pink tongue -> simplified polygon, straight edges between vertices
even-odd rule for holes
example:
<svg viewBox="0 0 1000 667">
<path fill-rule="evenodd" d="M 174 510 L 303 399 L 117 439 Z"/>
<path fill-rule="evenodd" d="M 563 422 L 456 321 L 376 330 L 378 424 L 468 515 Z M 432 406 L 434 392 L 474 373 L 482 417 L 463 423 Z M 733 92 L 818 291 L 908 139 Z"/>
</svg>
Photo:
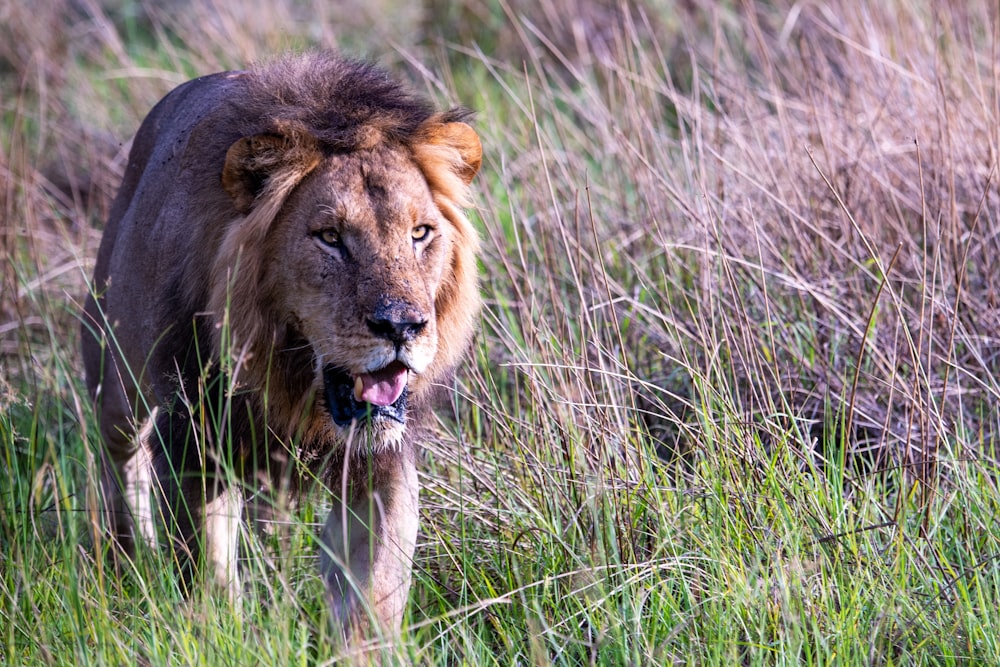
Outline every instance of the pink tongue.
<svg viewBox="0 0 1000 667">
<path fill-rule="evenodd" d="M 360 380 L 360 392 L 356 392 L 356 399 L 362 402 L 366 402 L 376 406 L 387 406 L 392 404 L 399 398 L 407 384 L 408 370 L 406 366 L 398 362 L 394 362 L 388 366 L 375 372 L 360 375 L 357 379 Z"/>
</svg>

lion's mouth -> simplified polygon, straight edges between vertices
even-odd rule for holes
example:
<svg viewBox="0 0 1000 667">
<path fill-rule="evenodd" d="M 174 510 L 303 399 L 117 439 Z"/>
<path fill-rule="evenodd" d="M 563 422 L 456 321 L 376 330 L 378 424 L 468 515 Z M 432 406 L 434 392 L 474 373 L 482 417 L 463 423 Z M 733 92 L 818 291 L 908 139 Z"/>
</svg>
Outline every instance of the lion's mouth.
<svg viewBox="0 0 1000 667">
<path fill-rule="evenodd" d="M 368 420 L 390 419 L 405 424 L 408 393 L 407 386 L 409 368 L 398 360 L 381 369 L 355 376 L 334 366 L 327 366 L 324 370 L 324 385 L 327 407 L 334 422 L 345 428 L 354 420 L 361 422 Z"/>
</svg>

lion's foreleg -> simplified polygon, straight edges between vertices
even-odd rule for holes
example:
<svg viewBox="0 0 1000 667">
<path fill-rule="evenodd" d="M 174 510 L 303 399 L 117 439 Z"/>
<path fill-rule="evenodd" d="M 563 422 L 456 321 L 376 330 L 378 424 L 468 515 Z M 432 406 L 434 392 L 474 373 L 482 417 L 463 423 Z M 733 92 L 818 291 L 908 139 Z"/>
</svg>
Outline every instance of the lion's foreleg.
<svg viewBox="0 0 1000 667">
<path fill-rule="evenodd" d="M 382 632 L 399 633 L 411 581 L 411 571 L 418 524 L 418 483 L 412 454 L 398 452 L 391 455 L 379 455 L 376 462 L 357 459 L 351 465 L 370 466 L 370 470 L 350 475 L 353 481 L 336 497 L 322 532 L 320 566 L 327 585 L 329 602 L 335 618 L 342 623 L 347 632 L 358 632 L 373 626 Z"/>
<path fill-rule="evenodd" d="M 149 546 L 155 548 L 158 542 L 156 533 L 153 500 L 154 484 L 153 475 L 152 446 L 150 440 L 155 430 L 154 426 L 158 409 L 154 409 L 136 436 L 136 449 L 132 456 L 122 468 L 123 484 L 122 492 L 132 525 L 131 530 Z"/>
<path fill-rule="evenodd" d="M 244 498 L 242 485 L 224 466 L 203 455 L 203 443 L 200 439 L 200 431 L 192 427 L 192 419 L 186 407 L 182 405 L 172 410 L 161 410 L 154 427 L 163 445 L 162 455 L 156 456 L 154 468 L 169 545 L 187 590 L 191 592 L 197 570 L 201 570 L 225 589 L 234 601 L 240 596 L 240 583 L 238 573 L 238 553 L 244 515 Z"/>
<path fill-rule="evenodd" d="M 238 565 L 239 540 L 243 522 L 244 497 L 240 488 L 234 483 L 205 505 L 204 516 L 204 552 L 206 564 L 218 584 L 228 591 L 231 599 L 235 600 L 239 598 L 241 593 Z"/>
<path fill-rule="evenodd" d="M 114 363 L 107 359 L 104 371 L 105 382 L 97 385 L 92 389 L 97 409 L 102 443 L 100 459 L 101 510 L 105 520 L 105 529 L 117 548 L 114 555 L 123 554 L 129 559 L 135 556 L 135 542 L 148 534 L 137 516 L 133 501 L 139 497 L 137 488 L 150 479 L 148 467 L 144 470 L 143 463 L 149 461 L 148 450 L 141 451 L 143 434 L 134 432 L 135 420 L 143 417 L 133 413 L 132 405 L 137 403 L 134 392 L 129 392 L 119 377 Z M 137 535 L 136 523 L 140 524 Z"/>
<path fill-rule="evenodd" d="M 107 519 L 107 529 L 120 550 L 129 558 L 135 557 L 135 546 L 139 539 L 154 549 L 157 545 L 154 509 L 152 499 L 153 485 L 152 457 L 147 438 L 147 427 L 136 438 L 135 448 L 130 458 L 115 462 L 110 453 L 106 451 L 102 453 L 101 482 L 102 511 Z"/>
<path fill-rule="evenodd" d="M 189 474 L 180 485 L 168 477 L 159 477 L 164 482 L 163 506 L 174 559 L 183 577 L 185 586 L 190 592 L 197 569 L 202 571 L 224 589 L 234 601 L 240 597 L 241 592 L 238 568 L 238 553 L 243 521 L 244 498 L 239 484 L 228 484 L 200 471 Z"/>
<path fill-rule="evenodd" d="M 115 463 L 108 451 L 102 451 L 100 470 L 100 510 L 104 520 L 104 530 L 115 548 L 111 553 L 115 560 L 120 554 L 131 560 L 135 554 L 134 525 L 124 489 L 128 486 L 128 463 Z"/>
</svg>

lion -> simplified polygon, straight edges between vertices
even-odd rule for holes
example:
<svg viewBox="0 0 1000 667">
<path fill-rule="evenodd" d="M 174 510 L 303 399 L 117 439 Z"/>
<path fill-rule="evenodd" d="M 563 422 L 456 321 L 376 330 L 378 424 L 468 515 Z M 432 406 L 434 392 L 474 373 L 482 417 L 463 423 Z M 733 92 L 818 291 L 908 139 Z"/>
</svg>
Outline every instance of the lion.
<svg viewBox="0 0 1000 667">
<path fill-rule="evenodd" d="M 482 148 L 464 107 L 438 111 L 373 65 L 323 53 L 288 55 L 263 65 L 194 79 L 168 93 L 140 124 L 100 245 L 83 324 L 82 353 L 101 434 L 101 482 L 106 526 L 119 552 L 131 556 L 138 540 L 154 544 L 164 534 L 188 585 L 199 562 L 234 595 L 239 596 L 239 534 L 251 520 L 250 499 L 283 491 L 294 495 L 320 481 L 329 491 L 332 508 L 321 533 L 320 565 L 334 619 L 350 634 L 364 628 L 398 633 L 409 589 L 418 522 L 417 457 L 434 390 L 450 377 L 470 343 L 479 309 L 476 232 L 465 215 L 471 182 L 481 164 Z"/>
</svg>

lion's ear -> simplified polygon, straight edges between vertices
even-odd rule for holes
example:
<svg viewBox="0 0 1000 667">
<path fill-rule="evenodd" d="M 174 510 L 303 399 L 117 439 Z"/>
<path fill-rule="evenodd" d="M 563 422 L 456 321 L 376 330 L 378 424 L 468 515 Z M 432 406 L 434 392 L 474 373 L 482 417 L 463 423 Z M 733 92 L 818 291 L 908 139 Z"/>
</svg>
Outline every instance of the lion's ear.
<svg viewBox="0 0 1000 667">
<path fill-rule="evenodd" d="M 463 181 L 465 185 L 469 184 L 480 168 L 482 159 L 482 147 L 478 135 L 468 124 L 461 122 L 436 122 L 430 121 L 420 134 L 422 146 L 455 150 L 460 161 L 452 160 L 450 167 Z"/>
<path fill-rule="evenodd" d="M 286 187 L 299 181 L 319 163 L 321 156 L 314 139 L 304 132 L 291 132 L 286 134 L 263 134 L 244 137 L 233 143 L 228 150 L 221 176 L 222 186 L 231 197 L 237 210 L 244 214 L 249 212 L 266 187 Z M 283 178 L 275 178 L 280 173 Z"/>
</svg>

